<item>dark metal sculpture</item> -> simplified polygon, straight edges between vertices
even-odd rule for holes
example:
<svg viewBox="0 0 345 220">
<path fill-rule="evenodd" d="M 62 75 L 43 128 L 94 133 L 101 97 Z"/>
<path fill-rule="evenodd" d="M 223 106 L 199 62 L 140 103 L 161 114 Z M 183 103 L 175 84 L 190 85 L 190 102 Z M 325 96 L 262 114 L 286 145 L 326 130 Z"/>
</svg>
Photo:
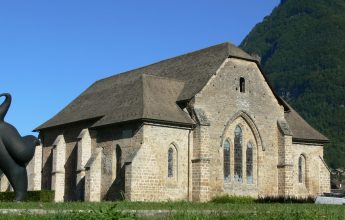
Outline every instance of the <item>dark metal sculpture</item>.
<svg viewBox="0 0 345 220">
<path fill-rule="evenodd" d="M 14 190 L 16 195 L 15 199 L 18 201 L 22 201 L 26 197 L 28 182 L 27 177 L 26 166 L 33 157 L 35 151 L 35 147 L 40 144 L 39 140 L 35 136 L 31 135 L 21 137 L 16 128 L 10 124 L 4 121 L 5 116 L 10 106 L 11 102 L 11 94 L 5 93 L 0 95 L 0 97 L 4 96 L 5 100 L 0 106 L 0 170 L 5 174 L 8 179 Z"/>
</svg>

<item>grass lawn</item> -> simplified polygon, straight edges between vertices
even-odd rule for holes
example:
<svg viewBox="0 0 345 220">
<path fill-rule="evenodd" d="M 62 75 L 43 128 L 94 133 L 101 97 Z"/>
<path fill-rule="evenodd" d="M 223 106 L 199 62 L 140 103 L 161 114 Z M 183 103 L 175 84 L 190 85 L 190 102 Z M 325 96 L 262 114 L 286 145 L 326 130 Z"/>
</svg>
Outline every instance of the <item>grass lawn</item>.
<svg viewBox="0 0 345 220">
<path fill-rule="evenodd" d="M 60 203 L 46 203 L 32 202 L 22 203 L 0 202 L 0 209 L 23 209 L 22 214 L 4 214 L 0 215 L 0 219 L 98 219 L 189 219 L 314 219 L 345 219 L 345 206 L 322 205 L 308 204 L 259 204 L 255 203 L 249 204 L 234 204 L 224 203 L 226 204 L 212 203 L 171 202 L 161 203 L 127 202 L 113 202 L 91 203 L 82 202 Z M 55 210 L 59 213 L 54 214 L 36 215 L 28 215 L 26 209 L 34 209 Z M 135 216 L 125 214 L 130 210 L 139 210 Z M 141 210 L 164 210 L 164 214 L 158 212 L 140 211 Z M 63 210 L 75 210 L 71 213 L 63 213 Z M 155 214 L 155 217 L 149 216 L 144 217 L 148 213 Z M 90 210 L 92 211 L 77 212 L 80 210 Z"/>
</svg>

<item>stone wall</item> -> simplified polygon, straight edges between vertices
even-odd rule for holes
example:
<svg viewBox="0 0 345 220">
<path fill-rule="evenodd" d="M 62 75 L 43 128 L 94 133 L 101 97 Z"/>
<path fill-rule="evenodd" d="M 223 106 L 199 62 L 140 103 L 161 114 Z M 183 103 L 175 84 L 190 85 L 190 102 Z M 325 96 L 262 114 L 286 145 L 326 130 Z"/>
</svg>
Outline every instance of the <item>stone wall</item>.
<svg viewBox="0 0 345 220">
<path fill-rule="evenodd" d="M 286 121 L 285 120 L 281 120 L 277 123 L 279 127 L 278 138 L 278 166 L 277 164 L 278 172 L 278 194 L 281 196 L 296 196 L 294 193 L 294 181 L 292 177 L 294 172 L 293 146 L 292 141 L 292 133 Z"/>
<path fill-rule="evenodd" d="M 319 192 L 322 193 L 327 193 L 331 192 L 331 176 L 330 171 L 327 165 L 323 159 L 323 156 L 321 156 L 320 159 L 321 160 L 320 167 L 320 182 L 319 186 L 320 186 Z"/>
<path fill-rule="evenodd" d="M 6 192 L 11 190 L 11 186 L 6 176 L 1 171 L 0 180 L 0 192 Z"/>
<path fill-rule="evenodd" d="M 90 159 L 92 155 L 92 139 L 90 133 L 88 129 L 83 129 L 79 135 L 78 137 L 77 148 L 77 152 L 76 179 L 76 200 L 81 201 L 85 200 L 85 181 L 86 169 L 85 167 Z"/>
<path fill-rule="evenodd" d="M 209 142 L 210 140 L 209 135 L 209 131 L 210 127 L 206 124 L 205 125 L 201 125 L 196 128 L 193 132 L 193 137 L 192 160 L 192 191 L 192 201 L 208 201 L 210 198 L 211 183 L 212 185 L 211 177 L 210 162 L 213 158 L 211 152 L 212 148 L 210 148 Z"/>
<path fill-rule="evenodd" d="M 59 190 L 57 201 L 72 201 L 78 199 L 77 180 L 78 145 L 78 137 L 82 130 L 90 126 L 93 122 L 83 122 L 81 123 L 67 126 L 63 128 L 58 128 L 41 131 L 42 145 L 43 145 L 42 154 L 42 189 L 52 190 L 56 190 L 55 187 L 59 186 L 58 190 Z M 59 143 L 58 139 L 63 139 L 63 147 L 57 148 Z"/>
<path fill-rule="evenodd" d="M 44 190 L 51 190 L 52 182 L 52 177 L 53 153 L 52 155 L 53 149 L 53 145 L 56 139 L 62 132 L 62 131 L 57 130 L 53 129 L 55 130 L 44 131 L 46 132 L 41 132 L 40 134 L 42 141 L 42 177 L 41 182 L 42 180 L 41 188 Z"/>
<path fill-rule="evenodd" d="M 292 147 L 293 149 L 292 155 L 293 165 L 293 173 L 291 177 L 293 182 L 293 194 L 298 196 L 319 195 L 325 192 L 329 192 L 330 182 L 330 174 L 321 158 L 323 158 L 323 146 L 314 144 L 313 145 L 307 144 L 297 143 L 293 143 Z M 302 155 L 306 159 L 305 164 L 306 166 L 303 172 L 305 171 L 305 182 L 299 183 L 298 176 L 298 158 Z"/>
<path fill-rule="evenodd" d="M 59 135 L 53 144 L 52 169 L 52 182 L 51 189 L 55 191 L 55 196 L 54 201 L 57 202 L 63 202 L 65 198 L 65 183 L 66 185 L 65 177 L 65 173 L 66 151 L 66 143 L 65 139 L 63 135 Z"/>
<path fill-rule="evenodd" d="M 34 156 L 27 166 L 28 184 L 28 191 L 36 191 L 41 190 L 41 181 L 42 161 L 42 145 L 38 145 L 40 146 L 36 146 L 35 152 Z"/>
<path fill-rule="evenodd" d="M 101 191 L 102 175 L 101 170 L 102 152 L 101 148 L 96 148 L 92 151 L 92 155 L 91 157 L 85 166 L 85 191 L 84 200 L 90 202 L 97 202 L 101 201 Z"/>
<path fill-rule="evenodd" d="M 124 199 L 126 191 L 125 188 L 126 181 L 125 183 L 126 164 L 131 162 L 133 157 L 141 146 L 142 138 L 142 131 L 139 123 L 131 123 L 121 126 L 113 126 L 97 130 L 97 147 L 102 150 L 101 175 L 102 175 L 101 190 L 101 200 L 120 200 Z M 122 155 L 117 155 L 118 153 Z"/>
<path fill-rule="evenodd" d="M 222 194 L 228 190 L 224 190 L 222 136 L 227 126 L 233 126 L 237 123 L 236 117 L 240 118 L 246 115 L 251 120 L 245 120 L 251 129 L 253 134 L 256 133 L 255 141 L 258 144 L 256 157 L 258 170 L 257 171 L 257 192 L 248 189 L 246 184 L 237 187 L 236 195 L 278 195 L 278 173 L 277 169 L 278 159 L 278 136 L 277 121 L 284 118 L 284 109 L 279 103 L 270 89 L 258 67 L 255 63 L 233 58 L 226 60 L 217 72 L 209 81 L 202 91 L 195 96 L 194 103 L 192 103 L 194 109 L 202 109 L 205 113 L 210 125 L 208 130 L 209 138 L 208 144 L 210 161 L 209 163 L 210 175 L 210 198 L 217 195 Z M 240 79 L 242 76 L 245 80 L 245 92 L 240 92 Z M 233 134 L 229 134 L 229 138 L 233 138 Z M 194 143 L 200 141 L 195 138 Z M 229 192 L 229 194 L 235 194 L 235 192 Z"/>
<path fill-rule="evenodd" d="M 126 190 L 131 201 L 151 201 L 188 200 L 189 173 L 188 158 L 188 148 L 189 130 L 153 124 L 147 124 L 142 127 L 143 135 L 143 141 L 140 148 L 134 157 L 130 165 L 130 172 L 126 174 L 130 175 L 130 184 L 126 185 Z M 168 151 L 171 146 L 176 152 L 174 172 L 172 177 L 168 177 Z"/>
</svg>

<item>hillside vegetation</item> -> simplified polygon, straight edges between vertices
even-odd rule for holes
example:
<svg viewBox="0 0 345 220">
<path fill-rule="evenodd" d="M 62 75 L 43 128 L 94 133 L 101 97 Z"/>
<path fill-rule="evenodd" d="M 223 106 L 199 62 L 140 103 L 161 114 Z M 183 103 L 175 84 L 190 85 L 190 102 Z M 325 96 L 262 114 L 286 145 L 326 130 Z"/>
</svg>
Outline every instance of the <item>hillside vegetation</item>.
<svg viewBox="0 0 345 220">
<path fill-rule="evenodd" d="M 274 9 L 270 16 L 266 17 L 261 23 L 257 24 L 247 37 L 243 41 L 239 46 L 249 53 L 259 55 L 261 59 L 262 66 L 279 95 L 289 102 L 309 123 L 332 141 L 325 146 L 325 160 L 332 168 L 345 167 L 345 0 L 282 0 L 279 6 Z"/>
</svg>

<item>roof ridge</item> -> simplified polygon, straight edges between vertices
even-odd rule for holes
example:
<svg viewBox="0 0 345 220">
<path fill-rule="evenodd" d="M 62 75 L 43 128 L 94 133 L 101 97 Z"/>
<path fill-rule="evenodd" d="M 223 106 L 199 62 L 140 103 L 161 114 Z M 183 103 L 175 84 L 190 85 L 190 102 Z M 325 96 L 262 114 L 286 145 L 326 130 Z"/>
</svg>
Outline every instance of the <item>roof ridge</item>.
<svg viewBox="0 0 345 220">
<path fill-rule="evenodd" d="M 167 61 L 172 60 L 186 56 L 188 56 L 194 54 L 199 53 L 203 51 L 208 50 L 215 47 L 219 46 L 226 45 L 228 49 L 229 52 L 230 50 L 230 46 L 232 46 L 236 47 L 235 45 L 230 43 L 230 42 L 227 41 L 222 43 L 214 45 L 204 48 L 189 52 L 179 55 L 171 57 L 166 59 L 160 60 L 150 64 L 142 66 L 132 69 L 122 72 L 97 80 L 95 83 L 110 79 L 111 78 L 119 77 L 121 75 L 127 74 L 145 68 L 159 64 Z M 148 73 L 147 75 L 149 75 Z"/>
<path fill-rule="evenodd" d="M 161 61 L 107 77 L 99 80 L 94 83 L 67 106 L 52 118 L 38 128 L 41 130 L 51 127 L 93 118 L 100 115 L 104 116 L 101 120 L 97 122 L 96 126 L 100 126 L 112 123 L 117 123 L 140 118 L 142 115 L 161 120 L 171 120 L 181 123 L 190 123 L 190 121 L 181 116 L 179 111 L 171 109 L 165 109 L 169 106 L 158 106 L 164 104 L 157 102 L 157 106 L 153 107 L 151 105 L 153 97 L 162 98 L 161 101 L 168 101 L 163 99 L 169 98 L 169 102 L 175 102 L 192 98 L 216 71 L 226 58 L 231 56 L 246 59 L 250 59 L 249 55 L 229 42 L 218 44 L 184 54 L 166 59 Z M 151 111 L 155 112 L 164 110 L 164 114 L 152 115 Z M 171 88 L 173 93 L 178 92 L 177 97 L 164 89 Z"/>
</svg>

